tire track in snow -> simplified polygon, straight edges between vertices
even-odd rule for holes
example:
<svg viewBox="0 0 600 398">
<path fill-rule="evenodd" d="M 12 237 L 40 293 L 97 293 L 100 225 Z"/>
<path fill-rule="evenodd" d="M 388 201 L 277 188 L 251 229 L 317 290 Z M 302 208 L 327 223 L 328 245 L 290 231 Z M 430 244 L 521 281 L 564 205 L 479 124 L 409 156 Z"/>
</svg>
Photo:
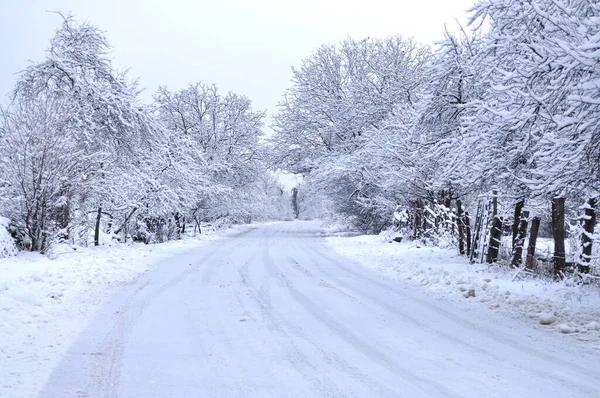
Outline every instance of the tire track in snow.
<svg viewBox="0 0 600 398">
<path fill-rule="evenodd" d="M 550 369 L 554 367 L 557 363 L 566 368 L 576 369 L 584 374 L 588 374 L 592 381 L 594 377 L 587 369 L 535 350 L 519 342 L 501 336 L 489 329 L 460 317 L 453 316 L 445 313 L 443 309 L 423 301 L 413 296 L 407 295 L 366 274 L 359 273 L 345 266 L 313 247 L 310 253 L 313 259 L 313 265 L 341 286 L 363 297 L 367 300 L 425 331 L 462 347 L 483 357 L 487 357 L 499 362 L 505 362 L 506 359 L 494 354 L 487 348 L 482 348 L 437 329 L 434 329 L 418 319 L 409 315 L 376 296 L 364 287 L 358 288 L 366 281 L 389 293 L 399 296 L 403 300 L 416 302 L 421 305 L 468 330 L 480 330 L 486 333 L 482 334 L 495 341 L 548 362 Z M 510 364 L 526 373 L 535 375 L 549 381 L 558 382 L 572 390 L 578 391 L 586 396 L 595 396 L 598 391 L 561 377 L 559 372 L 551 373 L 525 366 L 516 362 Z M 314 259 L 315 255 L 341 269 L 347 274 L 352 276 L 358 282 L 351 285 L 323 269 L 322 262 Z"/>
<path fill-rule="evenodd" d="M 574 378 L 579 369 L 564 360 L 557 362 L 553 356 L 577 359 L 569 350 L 557 345 L 555 353 L 544 352 L 544 346 L 536 341 L 529 347 L 504 325 L 496 330 L 460 315 L 458 307 L 450 303 L 447 308 L 403 289 L 401 283 L 382 278 L 325 250 L 314 236 L 316 225 L 298 222 L 267 227 L 252 233 L 250 237 L 204 247 L 197 257 L 180 257 L 143 277 L 134 289 L 124 291 L 107 309 L 82 344 L 78 344 L 56 379 L 52 397 L 77 396 L 75 387 L 80 388 L 79 397 L 137 396 L 125 392 L 147 390 L 146 396 L 189 396 L 184 392 L 200 392 L 191 396 L 316 396 L 345 397 L 448 396 L 454 393 L 462 395 L 519 396 L 520 387 L 531 396 L 598 396 L 593 355 L 580 358 L 592 369 Z M 177 367 L 180 355 L 184 355 L 189 367 L 167 375 L 161 374 L 163 361 Z M 161 329 L 161 317 L 166 315 L 172 326 Z M 220 354 L 219 362 L 205 357 L 211 351 Z M 511 343 L 517 343 L 542 356 L 520 350 Z M 164 349 L 154 349 L 156 341 L 169 342 Z M 154 376 L 159 383 L 138 388 L 140 382 L 152 382 Z M 238 317 L 242 312 L 249 322 L 238 324 Z M 456 358 L 442 357 L 445 352 L 457 354 Z M 157 331 L 147 333 L 148 327 L 157 327 Z M 190 304 L 182 309 L 175 308 L 182 303 Z M 131 340 L 139 341 L 131 351 Z"/>
<path fill-rule="evenodd" d="M 248 268 L 250 263 L 246 262 L 238 270 L 242 283 L 246 286 L 247 294 L 257 305 L 260 309 L 262 317 L 265 322 L 285 354 L 286 359 L 294 369 L 324 397 L 342 397 L 344 396 L 337 388 L 330 378 L 322 374 L 320 370 L 308 360 L 307 356 L 301 351 L 284 327 L 285 325 L 289 330 L 291 324 L 285 320 L 277 313 L 273 310 L 269 301 L 257 289 L 252 286 Z"/>
<path fill-rule="evenodd" d="M 95 357 L 91 373 L 90 382 L 86 390 L 81 392 L 82 396 L 103 397 L 113 398 L 118 397 L 119 381 L 121 373 L 122 360 L 124 349 L 124 337 L 128 335 L 133 325 L 152 301 L 157 299 L 161 294 L 175 286 L 194 273 L 220 252 L 222 242 L 218 242 L 213 249 L 187 269 L 156 288 L 152 289 L 149 281 L 137 289 L 133 293 L 119 309 L 115 314 L 113 325 L 99 346 L 99 353 Z M 242 243 L 235 245 L 239 247 Z"/>
<path fill-rule="evenodd" d="M 271 314 L 282 324 L 296 335 L 301 338 L 319 351 L 327 363 L 331 365 L 338 370 L 348 375 L 357 382 L 367 387 L 381 397 L 398 397 L 397 393 L 386 386 L 384 386 L 349 363 L 334 352 L 320 344 L 315 338 L 310 336 L 306 331 L 295 323 L 291 322 L 282 314 L 273 309 L 271 305 L 268 290 L 263 280 L 263 286 L 258 294 L 258 299 L 263 303 L 268 303 Z M 278 285 L 287 289 L 287 279 L 276 266 L 271 254 L 268 249 L 262 259 L 262 263 L 271 270 L 267 274 L 277 278 Z M 302 303 L 290 295 L 299 306 L 303 307 Z M 308 313 L 314 316 L 309 310 Z"/>
<path fill-rule="evenodd" d="M 290 279 L 281 274 L 286 288 L 294 299 L 298 303 L 318 321 L 327 328 L 334 334 L 359 351 L 367 358 L 375 362 L 385 369 L 401 377 L 407 384 L 412 385 L 418 390 L 430 390 L 422 392 L 429 396 L 433 393 L 437 396 L 451 397 L 456 395 L 435 380 L 423 378 L 413 371 L 408 368 L 400 366 L 392 357 L 382 352 L 359 337 L 340 322 L 335 321 L 335 315 L 329 311 L 322 310 L 323 306 L 318 304 L 296 289 Z M 318 278 L 304 267 L 300 265 L 298 261 L 291 259 L 296 269 L 314 281 L 317 286 L 322 286 L 323 279 Z M 331 285 L 332 288 L 341 293 L 342 297 L 349 298 L 355 303 L 359 301 L 355 297 Z M 418 380 L 420 384 L 413 383 L 412 380 Z M 431 391 L 428 386 L 433 387 L 434 391 Z"/>
</svg>

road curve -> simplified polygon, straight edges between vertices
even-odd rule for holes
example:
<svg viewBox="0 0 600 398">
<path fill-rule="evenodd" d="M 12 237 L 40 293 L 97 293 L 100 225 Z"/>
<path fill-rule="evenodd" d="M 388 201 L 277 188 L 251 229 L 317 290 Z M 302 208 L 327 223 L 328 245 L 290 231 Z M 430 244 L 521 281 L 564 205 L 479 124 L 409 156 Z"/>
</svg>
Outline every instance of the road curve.
<svg viewBox="0 0 600 398">
<path fill-rule="evenodd" d="M 459 305 L 435 299 L 413 288 L 380 276 L 327 249 L 316 235 L 319 225 L 313 222 L 293 222 L 270 225 L 172 258 L 158 265 L 104 308 L 82 334 L 45 385 L 40 397 L 445 397 L 600 397 L 600 357 L 560 338 L 523 325 L 485 309 L 467 311 Z"/>
</svg>

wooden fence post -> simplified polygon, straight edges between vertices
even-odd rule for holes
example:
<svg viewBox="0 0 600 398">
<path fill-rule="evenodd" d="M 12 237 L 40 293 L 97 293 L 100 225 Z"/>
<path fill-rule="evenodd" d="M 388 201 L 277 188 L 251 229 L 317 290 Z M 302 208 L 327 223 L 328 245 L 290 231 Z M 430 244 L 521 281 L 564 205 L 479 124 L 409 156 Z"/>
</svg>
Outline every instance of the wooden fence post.
<svg viewBox="0 0 600 398">
<path fill-rule="evenodd" d="M 458 230 L 459 250 L 459 254 L 464 255 L 465 254 L 464 229 L 464 216 L 462 207 L 462 203 L 460 199 L 456 200 L 457 210 L 457 218 Z"/>
<path fill-rule="evenodd" d="M 582 222 L 583 232 L 581 236 L 582 253 L 580 257 L 579 266 L 580 271 L 584 273 L 590 273 L 590 264 L 592 253 L 592 249 L 594 229 L 596 221 L 596 215 L 597 201 L 594 197 L 587 201 L 585 208 Z"/>
<path fill-rule="evenodd" d="M 465 219 L 466 233 L 466 252 L 467 256 L 471 256 L 472 247 L 471 246 L 471 238 L 472 240 L 471 233 L 471 229 L 469 213 L 465 211 L 464 221 Z"/>
<path fill-rule="evenodd" d="M 487 256 L 487 262 L 490 263 L 496 262 L 498 258 L 502 234 L 502 230 L 503 222 L 502 218 L 496 215 L 494 218 L 491 231 Z"/>
<path fill-rule="evenodd" d="M 498 191 L 493 189 L 492 194 L 493 194 L 492 201 L 492 227 L 490 233 L 490 237 L 489 241 L 486 262 L 491 263 L 497 261 L 499 253 L 500 243 L 501 243 L 503 220 L 498 215 L 498 197 L 497 199 Z"/>
<path fill-rule="evenodd" d="M 527 231 L 528 224 L 529 212 L 524 210 L 519 216 L 520 221 L 518 231 L 517 229 L 517 234 L 513 243 L 513 252 L 512 267 L 520 267 L 522 262 L 522 257 L 523 247 Z"/>
<path fill-rule="evenodd" d="M 537 238 L 539 230 L 540 222 L 540 217 L 534 217 L 531 223 L 529 243 L 528 248 L 526 260 L 526 269 L 533 270 L 535 251 Z"/>
<path fill-rule="evenodd" d="M 479 243 L 480 236 L 480 232 L 483 215 L 483 205 L 481 201 L 478 204 L 476 216 L 475 221 L 475 230 L 472 239 L 473 240 L 471 248 L 470 257 L 470 263 L 474 263 L 479 249 L 480 241 Z"/>
<path fill-rule="evenodd" d="M 554 274 L 560 275 L 564 270 L 566 265 L 565 258 L 565 239 L 564 216 L 564 211 L 565 197 L 555 197 L 552 201 L 552 226 L 554 242 Z"/>
<path fill-rule="evenodd" d="M 512 248 L 513 254 L 515 249 L 515 245 L 520 225 L 521 214 L 524 206 L 524 200 L 520 200 L 515 203 L 515 205 L 514 218 L 512 228 Z"/>
</svg>

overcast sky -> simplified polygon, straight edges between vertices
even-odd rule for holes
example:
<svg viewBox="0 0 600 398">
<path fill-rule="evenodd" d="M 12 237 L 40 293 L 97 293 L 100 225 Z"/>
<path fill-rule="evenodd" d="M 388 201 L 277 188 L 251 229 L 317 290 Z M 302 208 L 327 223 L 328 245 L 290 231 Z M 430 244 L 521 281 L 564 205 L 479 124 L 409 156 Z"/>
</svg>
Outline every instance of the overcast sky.
<svg viewBox="0 0 600 398">
<path fill-rule="evenodd" d="M 166 85 L 172 89 L 180 89 L 193 82 L 215 83 L 224 91 L 230 90 L 248 96 L 257 108 L 274 114 L 276 104 L 289 84 L 292 66 L 296 66 L 321 44 L 338 42 L 345 38 L 384 37 L 397 34 L 413 37 L 424 43 L 430 43 L 442 36 L 444 23 L 453 24 L 455 17 L 463 23 L 466 19 L 465 11 L 475 0 L 304 0 L 300 1 L 270 0 L 167 0 L 0 0 L 0 103 L 6 103 L 6 95 L 11 89 L 16 78 L 15 73 L 27 66 L 29 60 L 41 60 L 55 29 L 60 25 L 60 18 L 46 10 L 72 11 L 78 19 L 86 19 L 104 30 L 114 50 L 112 56 L 116 67 L 130 67 L 130 76 L 138 78 L 145 89 L 144 98 L 148 100 L 159 85 Z"/>
</svg>

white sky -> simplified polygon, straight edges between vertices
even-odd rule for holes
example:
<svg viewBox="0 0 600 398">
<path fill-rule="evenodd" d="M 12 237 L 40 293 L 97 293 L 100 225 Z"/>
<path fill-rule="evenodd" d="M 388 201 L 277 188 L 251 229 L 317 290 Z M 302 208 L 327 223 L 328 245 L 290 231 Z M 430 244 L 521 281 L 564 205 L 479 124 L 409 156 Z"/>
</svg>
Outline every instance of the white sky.
<svg viewBox="0 0 600 398">
<path fill-rule="evenodd" d="M 465 11 L 475 0 L 307 0 L 294 2 L 282 0 L 196 0 L 0 0 L 0 104 L 7 102 L 6 95 L 11 89 L 16 78 L 15 73 L 24 68 L 29 60 L 41 60 L 60 18 L 46 10 L 72 11 L 78 19 L 86 19 L 104 30 L 114 50 L 112 55 L 116 66 L 130 69 L 130 77 L 138 77 L 145 91 L 143 97 L 149 101 L 158 86 L 163 84 L 172 89 L 180 89 L 195 81 L 217 84 L 223 92 L 230 90 L 248 96 L 254 103 L 256 109 L 266 110 L 270 116 L 276 111 L 276 104 L 289 84 L 292 66 L 298 66 L 303 58 L 307 58 L 315 48 L 324 43 L 335 43 L 346 38 L 383 37 L 396 34 L 413 37 L 426 44 L 441 38 L 444 23 L 453 24 L 455 17 L 463 23 L 466 19 Z"/>
</svg>

